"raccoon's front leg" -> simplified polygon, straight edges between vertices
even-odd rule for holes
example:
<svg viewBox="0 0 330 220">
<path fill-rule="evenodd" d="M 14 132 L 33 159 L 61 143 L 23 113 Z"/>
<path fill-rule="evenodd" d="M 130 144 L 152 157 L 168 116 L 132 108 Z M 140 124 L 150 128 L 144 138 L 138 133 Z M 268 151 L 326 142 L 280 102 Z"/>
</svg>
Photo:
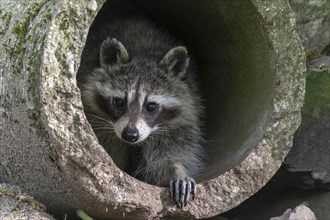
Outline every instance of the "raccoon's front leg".
<svg viewBox="0 0 330 220">
<path fill-rule="evenodd" d="M 186 206 L 190 199 L 191 197 L 192 201 L 195 197 L 196 191 L 196 184 L 195 180 L 187 175 L 187 172 L 184 166 L 179 162 L 174 162 L 173 165 L 174 177 L 170 182 L 170 193 L 173 200 L 177 205 L 177 206 L 181 208 L 185 206 Z"/>
</svg>

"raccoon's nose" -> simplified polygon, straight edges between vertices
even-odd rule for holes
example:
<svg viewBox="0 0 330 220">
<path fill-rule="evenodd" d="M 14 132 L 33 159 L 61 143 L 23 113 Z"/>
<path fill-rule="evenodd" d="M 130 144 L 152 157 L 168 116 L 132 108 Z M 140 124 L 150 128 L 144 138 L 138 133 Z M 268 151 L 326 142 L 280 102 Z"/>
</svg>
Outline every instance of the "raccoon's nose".
<svg viewBox="0 0 330 220">
<path fill-rule="evenodd" d="M 122 136 L 123 140 L 127 141 L 128 142 L 134 143 L 135 142 L 139 139 L 139 132 L 137 128 L 128 126 L 122 131 Z"/>
</svg>

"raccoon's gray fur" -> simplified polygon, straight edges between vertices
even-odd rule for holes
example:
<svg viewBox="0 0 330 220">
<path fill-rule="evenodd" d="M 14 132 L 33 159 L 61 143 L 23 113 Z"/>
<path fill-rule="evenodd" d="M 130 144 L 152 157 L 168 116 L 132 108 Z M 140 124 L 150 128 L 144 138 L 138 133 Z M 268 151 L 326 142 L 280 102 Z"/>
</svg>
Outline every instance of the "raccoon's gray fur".
<svg viewBox="0 0 330 220">
<path fill-rule="evenodd" d="M 200 118 L 202 110 L 200 97 L 194 81 L 195 68 L 188 56 L 186 48 L 182 46 L 163 30 L 158 28 L 152 23 L 142 18 L 136 18 L 114 22 L 108 25 L 102 25 L 92 31 L 88 37 L 87 43 L 82 56 L 81 64 L 77 77 L 82 96 L 82 100 L 87 117 L 101 143 L 117 165 L 123 170 L 139 179 L 155 185 L 166 186 L 170 185 L 170 190 L 173 200 L 181 207 L 186 205 L 191 195 L 194 197 L 196 189 L 196 184 L 194 180 L 199 174 L 203 166 L 202 160 L 204 152 L 201 146 L 202 138 L 200 127 Z"/>
</svg>

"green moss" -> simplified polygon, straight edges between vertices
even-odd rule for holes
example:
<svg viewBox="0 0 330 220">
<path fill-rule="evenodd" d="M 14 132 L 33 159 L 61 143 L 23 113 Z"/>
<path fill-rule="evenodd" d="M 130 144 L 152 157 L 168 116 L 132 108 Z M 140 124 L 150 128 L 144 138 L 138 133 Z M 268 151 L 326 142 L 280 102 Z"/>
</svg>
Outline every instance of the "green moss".
<svg viewBox="0 0 330 220">
<path fill-rule="evenodd" d="M 2 13 L 2 17 L 1 18 L 3 21 L 10 20 L 12 15 L 10 14 L 12 13 L 8 13 L 0 12 L 1 15 Z"/>
<path fill-rule="evenodd" d="M 4 196 L 8 196 L 13 197 L 15 196 L 15 193 L 4 188 L 0 188 L 0 197 Z"/>
<path fill-rule="evenodd" d="M 10 22 L 12 15 L 11 13 L 7 12 L 0 11 L 0 14 L 2 14 L 1 19 L 0 17 L 1 21 L 0 24 L 2 24 L 2 26 L 0 28 L 0 34 L 4 34 L 6 31 Z"/>
<path fill-rule="evenodd" d="M 32 198 L 32 197 L 25 195 L 21 194 L 18 194 L 17 193 L 16 198 L 19 202 L 23 202 L 27 204 L 28 204 L 33 207 L 33 209 L 37 210 L 44 211 L 46 210 L 46 206 Z"/>
<path fill-rule="evenodd" d="M 10 197 L 16 199 L 18 203 L 25 203 L 30 205 L 36 210 L 42 210 L 42 211 L 46 210 L 46 206 L 41 203 L 32 198 L 32 197 L 19 193 L 3 188 L 0 188 L 0 197 L 4 197 L 5 196 Z"/>
<path fill-rule="evenodd" d="M 12 14 L 9 12 L 0 11 L 0 15 L 1 13 L 2 15 L 0 18 L 1 22 L 0 20 L 1 27 L 0 25 L 0 35 L 5 34 L 7 30 L 11 20 Z"/>
<path fill-rule="evenodd" d="M 6 50 L 11 56 L 15 56 L 17 61 L 16 62 L 13 73 L 16 75 L 18 75 L 20 71 L 21 67 L 23 63 L 23 55 L 26 49 L 26 44 L 29 39 L 27 35 L 28 35 L 29 28 L 30 24 L 32 21 L 38 14 L 42 7 L 42 6 L 48 1 L 44 0 L 40 2 L 32 4 L 32 6 L 28 9 L 27 14 L 22 21 L 18 22 L 13 25 L 12 32 L 13 34 L 17 35 L 17 42 L 14 47 L 7 47 Z"/>
<path fill-rule="evenodd" d="M 51 20 L 52 15 L 50 11 L 48 11 L 45 15 L 45 19 L 49 21 L 50 20 Z"/>
<path fill-rule="evenodd" d="M 37 11 L 34 9 L 38 6 L 35 4 L 33 4 L 31 8 L 28 12 L 26 17 L 24 18 L 22 22 L 19 22 L 14 25 L 12 29 L 12 33 L 17 35 L 18 37 L 18 41 L 15 50 L 12 52 L 17 53 L 23 53 L 25 49 L 24 47 L 24 43 L 27 41 L 26 36 L 28 32 L 29 28 L 29 25 L 32 19 L 33 20 L 36 16 L 38 11 Z"/>
<path fill-rule="evenodd" d="M 69 27 L 70 22 L 69 21 L 67 17 L 63 17 L 63 18 L 59 26 L 60 28 L 60 30 L 67 30 Z"/>
<path fill-rule="evenodd" d="M 304 116 L 311 117 L 319 117 L 320 114 L 325 111 L 329 111 L 330 109 L 330 76 L 329 72 L 321 72 L 307 71 L 306 74 L 306 89 L 305 104 L 303 108 L 302 113 Z"/>
<path fill-rule="evenodd" d="M 303 206 L 309 207 L 310 203 L 309 201 L 305 201 L 300 204 L 301 205 L 305 205 Z"/>
<path fill-rule="evenodd" d="M 23 47 L 22 44 L 26 41 L 26 37 L 29 29 L 30 22 L 36 17 L 39 12 L 41 8 L 46 2 L 47 1 L 42 1 L 39 3 L 33 3 L 30 9 L 28 9 L 27 15 L 23 20 L 22 22 L 19 22 L 14 25 L 12 29 L 12 33 L 16 34 L 18 36 L 19 40 L 18 44 L 18 48 L 20 48 L 20 52 L 24 52 L 23 51 L 21 47 Z"/>
<path fill-rule="evenodd" d="M 44 39 L 42 36 L 38 37 L 29 36 L 31 35 L 29 34 L 42 32 L 49 22 L 52 16 L 52 9 L 50 8 L 46 9 L 41 12 L 42 8 L 47 1 L 45 0 L 38 3 L 35 3 L 30 6 L 25 13 L 25 17 L 13 25 L 11 30 L 13 34 L 17 36 L 16 44 L 13 46 L 9 46 L 5 47 L 6 51 L 10 53 L 17 61 L 13 64 L 13 73 L 15 76 L 19 76 L 22 70 L 26 71 L 28 74 L 28 89 L 32 95 L 29 101 L 32 105 L 33 108 L 29 110 L 28 114 L 30 118 L 32 118 L 35 123 L 35 128 L 40 132 L 44 133 L 45 129 L 44 130 L 43 125 L 40 121 L 40 110 L 39 85 L 40 69 L 34 69 L 39 67 L 41 62 L 41 55 L 42 51 L 38 50 L 34 45 L 39 45 L 43 43 Z M 25 51 L 34 56 L 25 59 Z M 23 64 L 28 60 L 29 63 L 23 67 Z M 38 15 L 38 19 L 35 23 L 34 21 Z"/>
</svg>

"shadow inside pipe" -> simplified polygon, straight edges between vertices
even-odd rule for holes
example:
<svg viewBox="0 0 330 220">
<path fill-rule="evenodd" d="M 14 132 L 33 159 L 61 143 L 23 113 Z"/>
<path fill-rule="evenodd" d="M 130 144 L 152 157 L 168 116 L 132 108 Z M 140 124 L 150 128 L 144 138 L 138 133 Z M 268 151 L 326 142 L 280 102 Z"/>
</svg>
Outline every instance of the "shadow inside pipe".
<svg viewBox="0 0 330 220">
<path fill-rule="evenodd" d="M 262 19 L 250 1 L 240 1 L 196 0 L 192 1 L 162 0 L 156 1 L 152 0 L 118 1 L 114 0 L 106 2 L 98 14 L 90 31 L 99 24 L 115 17 L 130 16 L 131 12 L 127 4 L 136 4 L 152 20 L 163 26 L 176 38 L 184 43 L 197 62 L 200 72 L 198 79 L 204 102 L 206 114 L 204 130 L 206 142 L 204 148 L 207 153 L 206 168 L 199 181 L 211 179 L 220 175 L 241 162 L 257 144 L 264 134 L 270 117 L 272 113 L 272 105 L 274 93 L 275 68 L 273 64 L 273 51 L 268 41 L 263 25 Z"/>
</svg>

